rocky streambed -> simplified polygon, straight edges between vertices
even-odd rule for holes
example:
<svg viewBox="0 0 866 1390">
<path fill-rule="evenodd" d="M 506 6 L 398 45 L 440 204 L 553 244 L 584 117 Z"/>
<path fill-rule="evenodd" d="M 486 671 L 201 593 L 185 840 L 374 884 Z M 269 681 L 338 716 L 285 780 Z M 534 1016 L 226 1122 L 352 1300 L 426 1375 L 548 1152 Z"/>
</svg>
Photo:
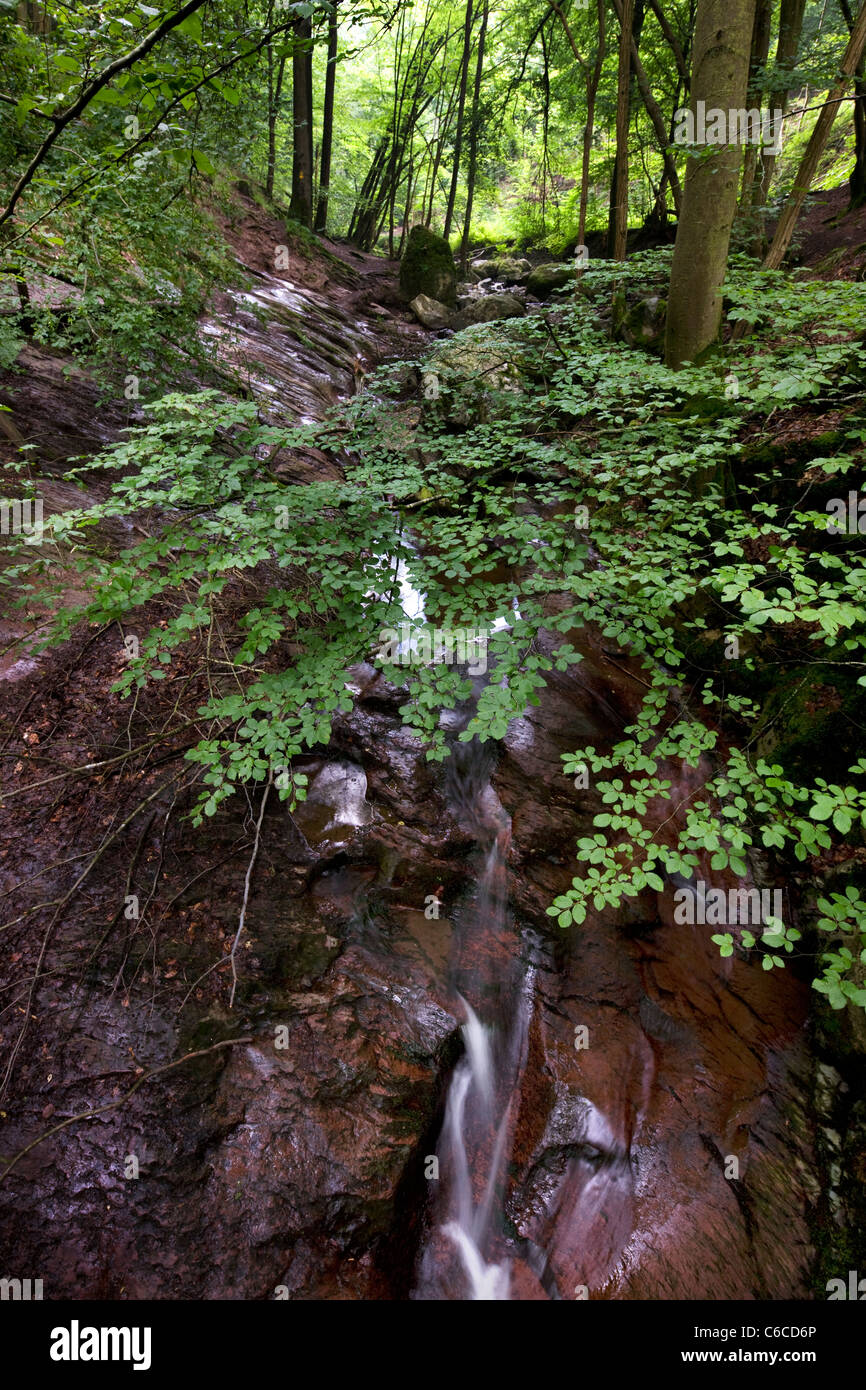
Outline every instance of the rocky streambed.
<svg viewBox="0 0 866 1390">
<path fill-rule="evenodd" d="M 442 1141 L 456 1071 L 481 1034 L 465 1031 L 471 1011 L 491 1043 L 495 1118 L 507 1111 L 507 1161 L 499 1163 L 487 1260 L 507 1264 L 511 1299 L 810 1298 L 815 1287 L 820 1228 L 846 1221 L 838 1172 L 862 1161 L 861 1131 L 846 1099 L 846 1079 L 810 1045 L 808 986 L 791 971 L 770 976 L 739 958 L 721 959 L 707 929 L 674 921 L 672 886 L 564 934 L 545 911 L 574 875 L 574 844 L 601 806 L 597 793 L 563 776 L 561 756 L 584 741 L 611 742 L 636 713 L 642 690 L 638 670 L 588 632 L 572 638 L 584 661 L 558 674 L 498 747 L 463 763 L 432 767 L 398 716 L 403 696 L 370 665 L 352 671 L 353 711 L 336 719 L 331 745 L 305 760 L 310 796 L 293 814 L 279 801 L 236 798 L 198 833 L 181 817 L 180 738 L 133 769 L 121 757 L 129 709 L 108 690 L 122 659 L 117 631 L 85 633 L 2 690 L 8 788 L 110 756 L 116 763 L 7 800 L 2 870 L 12 962 L 4 982 L 4 1068 L 13 1059 L 0 1130 L 0 1151 L 7 1160 L 41 1138 L 0 1182 L 0 1237 L 6 1274 L 43 1278 L 47 1298 L 369 1299 L 466 1298 L 478 1291 L 442 1230 L 454 1147 Z M 249 381 L 270 410 L 311 417 L 352 387 L 357 360 L 418 348 L 415 331 L 388 323 L 387 266 L 357 296 L 266 278 L 253 305 L 240 300 L 210 321 L 250 366 Z M 240 1003 L 229 1011 L 224 973 L 212 972 L 235 938 L 245 870 L 260 818 L 259 848 L 247 906 Z M 467 1142 L 469 1205 L 482 1203 L 490 1140 L 479 1121 Z M 515 1016 L 516 989 L 522 1027 L 505 1069 L 499 1044 Z M 79 870 L 70 857 L 99 854 L 79 892 L 66 898 Z M 47 960 L 37 991 L 27 986 L 43 941 Z M 132 923 L 122 908 L 133 890 L 145 908 Z M 73 454 L 89 442 L 83 416 Z"/>
</svg>

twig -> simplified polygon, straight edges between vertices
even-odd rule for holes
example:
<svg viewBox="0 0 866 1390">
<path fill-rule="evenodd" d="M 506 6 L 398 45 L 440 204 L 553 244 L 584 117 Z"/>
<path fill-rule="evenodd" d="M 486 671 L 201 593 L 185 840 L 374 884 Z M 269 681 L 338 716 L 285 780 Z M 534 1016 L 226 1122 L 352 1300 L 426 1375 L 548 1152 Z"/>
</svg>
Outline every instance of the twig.
<svg viewBox="0 0 866 1390">
<path fill-rule="evenodd" d="M 259 848 L 262 824 L 269 793 L 273 778 L 273 771 L 271 771 L 263 794 L 261 806 L 256 828 L 254 843 L 246 874 L 242 904 L 239 923 L 229 958 L 232 969 L 232 987 L 229 1004 L 229 1009 L 232 1009 L 238 980 L 235 958 L 243 930 L 249 895 L 252 874 Z"/>
<path fill-rule="evenodd" d="M 110 846 L 126 828 L 149 804 L 177 781 L 186 769 L 182 769 L 162 784 L 134 809 L 126 819 L 95 853 L 89 864 L 65 895 L 57 902 L 56 909 L 45 932 L 35 970 L 30 985 L 24 1020 L 12 1050 L 0 1087 L 0 1100 L 4 1096 L 10 1082 L 15 1062 L 24 1040 L 31 1014 L 37 982 L 41 977 L 42 965 L 60 913 L 74 896 Z"/>
<path fill-rule="evenodd" d="M 124 1105 L 144 1083 L 189 1061 L 207 1055 L 221 1048 L 250 1043 L 255 1040 L 250 1035 L 233 1039 L 223 1040 L 201 1050 L 185 1054 L 184 1056 L 141 1075 L 124 1096 L 102 1105 L 69 1117 L 37 1137 L 14 1155 L 0 1175 L 1 1184 L 19 1161 L 35 1148 L 57 1132 L 81 1120 L 92 1118 Z"/>
</svg>

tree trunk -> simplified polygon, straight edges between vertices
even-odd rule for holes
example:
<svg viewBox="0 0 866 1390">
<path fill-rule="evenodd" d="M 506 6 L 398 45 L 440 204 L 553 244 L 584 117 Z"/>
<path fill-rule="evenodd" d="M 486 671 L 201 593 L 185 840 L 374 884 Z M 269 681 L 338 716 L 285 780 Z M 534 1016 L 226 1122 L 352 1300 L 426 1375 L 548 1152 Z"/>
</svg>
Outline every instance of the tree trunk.
<svg viewBox="0 0 866 1390">
<path fill-rule="evenodd" d="M 432 162 L 429 172 L 429 183 L 422 201 L 421 211 L 424 225 L 429 228 L 432 224 L 434 203 L 440 166 L 444 150 L 445 141 L 452 114 L 455 96 L 452 90 L 446 104 L 445 93 L 444 74 L 447 62 L 449 36 L 446 37 L 443 59 L 443 78 L 438 85 L 435 110 L 434 151 Z"/>
<path fill-rule="evenodd" d="M 866 201 L 866 80 L 864 80 L 864 65 L 862 56 L 856 70 L 854 89 L 855 93 L 854 112 L 855 154 L 855 163 L 849 179 L 849 210 L 859 207 Z M 840 0 L 842 11 L 850 34 L 853 29 L 854 21 L 848 0 Z"/>
<path fill-rule="evenodd" d="M 292 95 L 293 123 L 292 193 L 288 216 L 307 227 L 312 227 L 313 142 L 312 137 L 312 67 L 311 20 L 303 17 L 294 24 L 293 67 L 293 91 Z"/>
<path fill-rule="evenodd" d="M 266 193 L 269 198 L 273 198 L 276 166 L 276 129 L 285 69 L 285 54 L 279 59 L 275 75 L 274 71 L 272 47 L 269 43 L 267 52 L 268 72 L 268 151 L 266 177 Z"/>
<path fill-rule="evenodd" d="M 690 80 L 690 73 L 684 52 L 657 0 L 650 0 L 650 5 L 674 57 L 680 78 L 686 92 L 689 92 Z"/>
<path fill-rule="evenodd" d="M 795 63 L 799 46 L 806 0 L 781 0 L 776 57 L 776 66 L 786 69 Z M 762 171 L 760 185 L 760 206 L 766 206 L 776 160 L 772 152 L 764 152 L 762 159 Z M 768 100 L 769 111 L 786 109 L 789 97 L 789 85 L 782 86 L 770 93 Z"/>
<path fill-rule="evenodd" d="M 849 178 L 849 211 L 862 206 L 866 200 L 866 81 L 863 76 L 863 64 L 861 59 L 858 74 L 855 78 L 854 126 L 855 134 L 855 163 Z"/>
<path fill-rule="evenodd" d="M 467 0 L 465 14 L 463 48 L 461 62 L 453 158 L 452 174 L 443 234 L 446 240 L 449 238 L 456 199 L 462 144 L 463 123 L 471 47 L 471 33 L 473 18 L 473 0 Z"/>
<path fill-rule="evenodd" d="M 542 109 L 542 154 L 540 171 L 541 175 L 541 230 L 543 237 L 546 233 L 547 195 L 549 160 L 550 90 L 549 51 L 543 25 L 539 35 L 541 43 L 543 60 L 542 77 L 543 102 Z"/>
<path fill-rule="evenodd" d="M 489 11 L 488 0 L 483 0 L 481 23 L 479 33 L 472 110 L 469 130 L 467 180 L 467 200 L 460 256 L 461 273 L 465 279 L 467 269 L 467 258 L 477 165 L 477 149 L 480 124 L 480 96 L 486 35 Z"/>
<path fill-rule="evenodd" d="M 348 233 L 349 239 L 361 244 L 361 233 L 364 220 L 368 212 L 389 147 L 389 136 L 382 137 L 374 153 L 371 164 L 357 197 Z"/>
<path fill-rule="evenodd" d="M 674 157 L 669 153 L 669 133 L 664 121 L 664 117 L 652 92 L 650 84 L 639 55 L 635 34 L 633 32 L 630 44 L 630 59 L 644 105 L 652 122 L 664 164 L 666 178 L 670 185 L 678 217 L 681 209 L 681 188 Z M 621 24 L 623 19 L 622 0 L 613 0 Z"/>
<path fill-rule="evenodd" d="M 665 350 L 666 364 L 675 368 L 698 357 L 718 336 L 722 313 L 721 287 L 725 276 L 732 223 L 736 210 L 741 153 L 738 145 L 720 145 L 689 159 L 685 179 L 682 213 L 678 225 L 669 290 Z M 691 88 L 692 110 L 699 100 L 725 111 L 743 106 L 747 85 L 752 33 L 756 0 L 698 0 L 694 39 Z"/>
<path fill-rule="evenodd" d="M 400 239 L 397 251 L 397 258 L 401 260 L 412 215 L 413 200 L 415 195 L 417 182 L 413 167 L 410 161 L 407 182 L 407 193 L 402 222 Z"/>
<path fill-rule="evenodd" d="M 764 269 L 774 269 L 780 266 L 788 249 L 801 208 L 810 188 L 841 102 L 859 63 L 866 43 L 866 0 L 864 0 L 853 27 L 840 67 L 841 75 L 823 104 L 796 176 L 793 189 L 779 219 L 773 240 L 764 262 Z"/>
<path fill-rule="evenodd" d="M 747 107 L 761 107 L 763 91 L 758 75 L 759 71 L 765 68 L 768 60 L 773 9 L 773 0 L 757 0 L 752 36 L 749 77 L 747 92 Z M 746 148 L 739 206 L 739 218 L 748 218 L 752 209 L 752 196 L 758 158 L 758 145 L 749 143 Z"/>
<path fill-rule="evenodd" d="M 616 122 L 616 151 L 612 202 L 613 228 L 612 254 L 615 260 L 625 260 L 628 228 L 628 183 L 629 177 L 628 144 L 630 109 L 631 50 L 634 15 L 634 0 L 621 0 Z"/>
<path fill-rule="evenodd" d="M 324 93 L 319 194 L 316 210 L 314 226 L 316 231 L 324 233 L 327 227 L 328 208 L 333 138 L 333 120 L 338 39 L 338 25 L 336 12 L 338 0 L 332 0 L 333 9 L 329 18 L 328 37 L 328 51 Z"/>
<path fill-rule="evenodd" d="M 583 138 L 581 181 L 578 234 L 578 244 L 584 244 L 589 187 L 590 167 L 596 101 L 606 49 L 606 7 L 605 0 L 597 0 L 598 36 L 598 43 L 594 65 L 587 81 L 587 115 Z"/>
</svg>

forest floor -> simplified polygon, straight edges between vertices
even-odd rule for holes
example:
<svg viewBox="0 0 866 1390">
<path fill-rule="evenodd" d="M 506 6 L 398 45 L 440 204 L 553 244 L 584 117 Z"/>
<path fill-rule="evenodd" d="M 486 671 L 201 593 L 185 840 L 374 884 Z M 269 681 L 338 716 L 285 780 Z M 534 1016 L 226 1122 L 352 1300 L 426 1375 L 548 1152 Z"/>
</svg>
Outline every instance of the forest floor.
<svg viewBox="0 0 866 1390">
<path fill-rule="evenodd" d="M 823 279 L 862 279 L 866 264 L 866 205 L 848 212 L 848 188 L 844 185 L 831 190 L 813 192 L 808 199 L 795 234 L 792 260 L 813 270 Z"/>
</svg>

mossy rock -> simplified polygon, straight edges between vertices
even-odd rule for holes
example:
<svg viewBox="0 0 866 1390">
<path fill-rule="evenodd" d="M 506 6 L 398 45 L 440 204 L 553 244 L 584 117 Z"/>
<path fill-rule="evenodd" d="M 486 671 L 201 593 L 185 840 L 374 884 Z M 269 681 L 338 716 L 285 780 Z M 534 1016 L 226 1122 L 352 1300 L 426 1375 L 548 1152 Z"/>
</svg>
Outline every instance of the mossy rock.
<svg viewBox="0 0 866 1390">
<path fill-rule="evenodd" d="M 506 284 L 517 284 L 526 280 L 532 269 L 530 262 L 523 258 L 505 257 L 498 262 L 496 272 L 499 280 Z"/>
<path fill-rule="evenodd" d="M 450 245 L 446 240 L 419 224 L 411 229 L 400 267 L 400 289 L 410 302 L 422 294 L 449 307 L 456 307 L 457 272 Z"/>
<path fill-rule="evenodd" d="M 519 394 L 522 389 L 520 374 L 507 353 L 500 346 L 488 343 L 485 337 L 477 337 L 478 330 L 470 329 L 438 345 L 427 361 L 426 371 L 438 381 L 438 393 L 428 408 L 442 415 L 451 424 L 464 427 L 478 423 L 486 423 L 500 414 L 507 413 L 504 405 L 508 395 Z"/>
<path fill-rule="evenodd" d="M 769 761 L 781 763 L 789 774 L 793 772 L 813 781 L 816 771 L 830 780 L 844 776 L 848 767 L 862 753 L 860 732 L 864 716 L 865 694 L 853 675 L 835 670 L 832 682 L 819 678 L 812 667 L 795 667 L 775 682 L 764 700 L 762 727 L 758 735 L 757 752 Z"/>
<path fill-rule="evenodd" d="M 621 292 L 613 299 L 613 319 L 614 337 L 624 342 L 629 346 L 657 352 L 662 350 L 665 332 L 666 302 L 662 297 L 657 295 L 641 299 L 630 306 Z"/>
<path fill-rule="evenodd" d="M 525 305 L 516 296 L 503 292 L 483 296 L 473 299 L 463 306 L 453 320 L 454 329 L 461 329 L 474 324 L 491 322 L 526 315 Z"/>
<path fill-rule="evenodd" d="M 572 264 L 545 263 L 534 268 L 526 280 L 526 290 L 538 299 L 547 299 L 555 290 L 564 288 L 574 280 L 577 274 L 576 267 Z"/>
</svg>

